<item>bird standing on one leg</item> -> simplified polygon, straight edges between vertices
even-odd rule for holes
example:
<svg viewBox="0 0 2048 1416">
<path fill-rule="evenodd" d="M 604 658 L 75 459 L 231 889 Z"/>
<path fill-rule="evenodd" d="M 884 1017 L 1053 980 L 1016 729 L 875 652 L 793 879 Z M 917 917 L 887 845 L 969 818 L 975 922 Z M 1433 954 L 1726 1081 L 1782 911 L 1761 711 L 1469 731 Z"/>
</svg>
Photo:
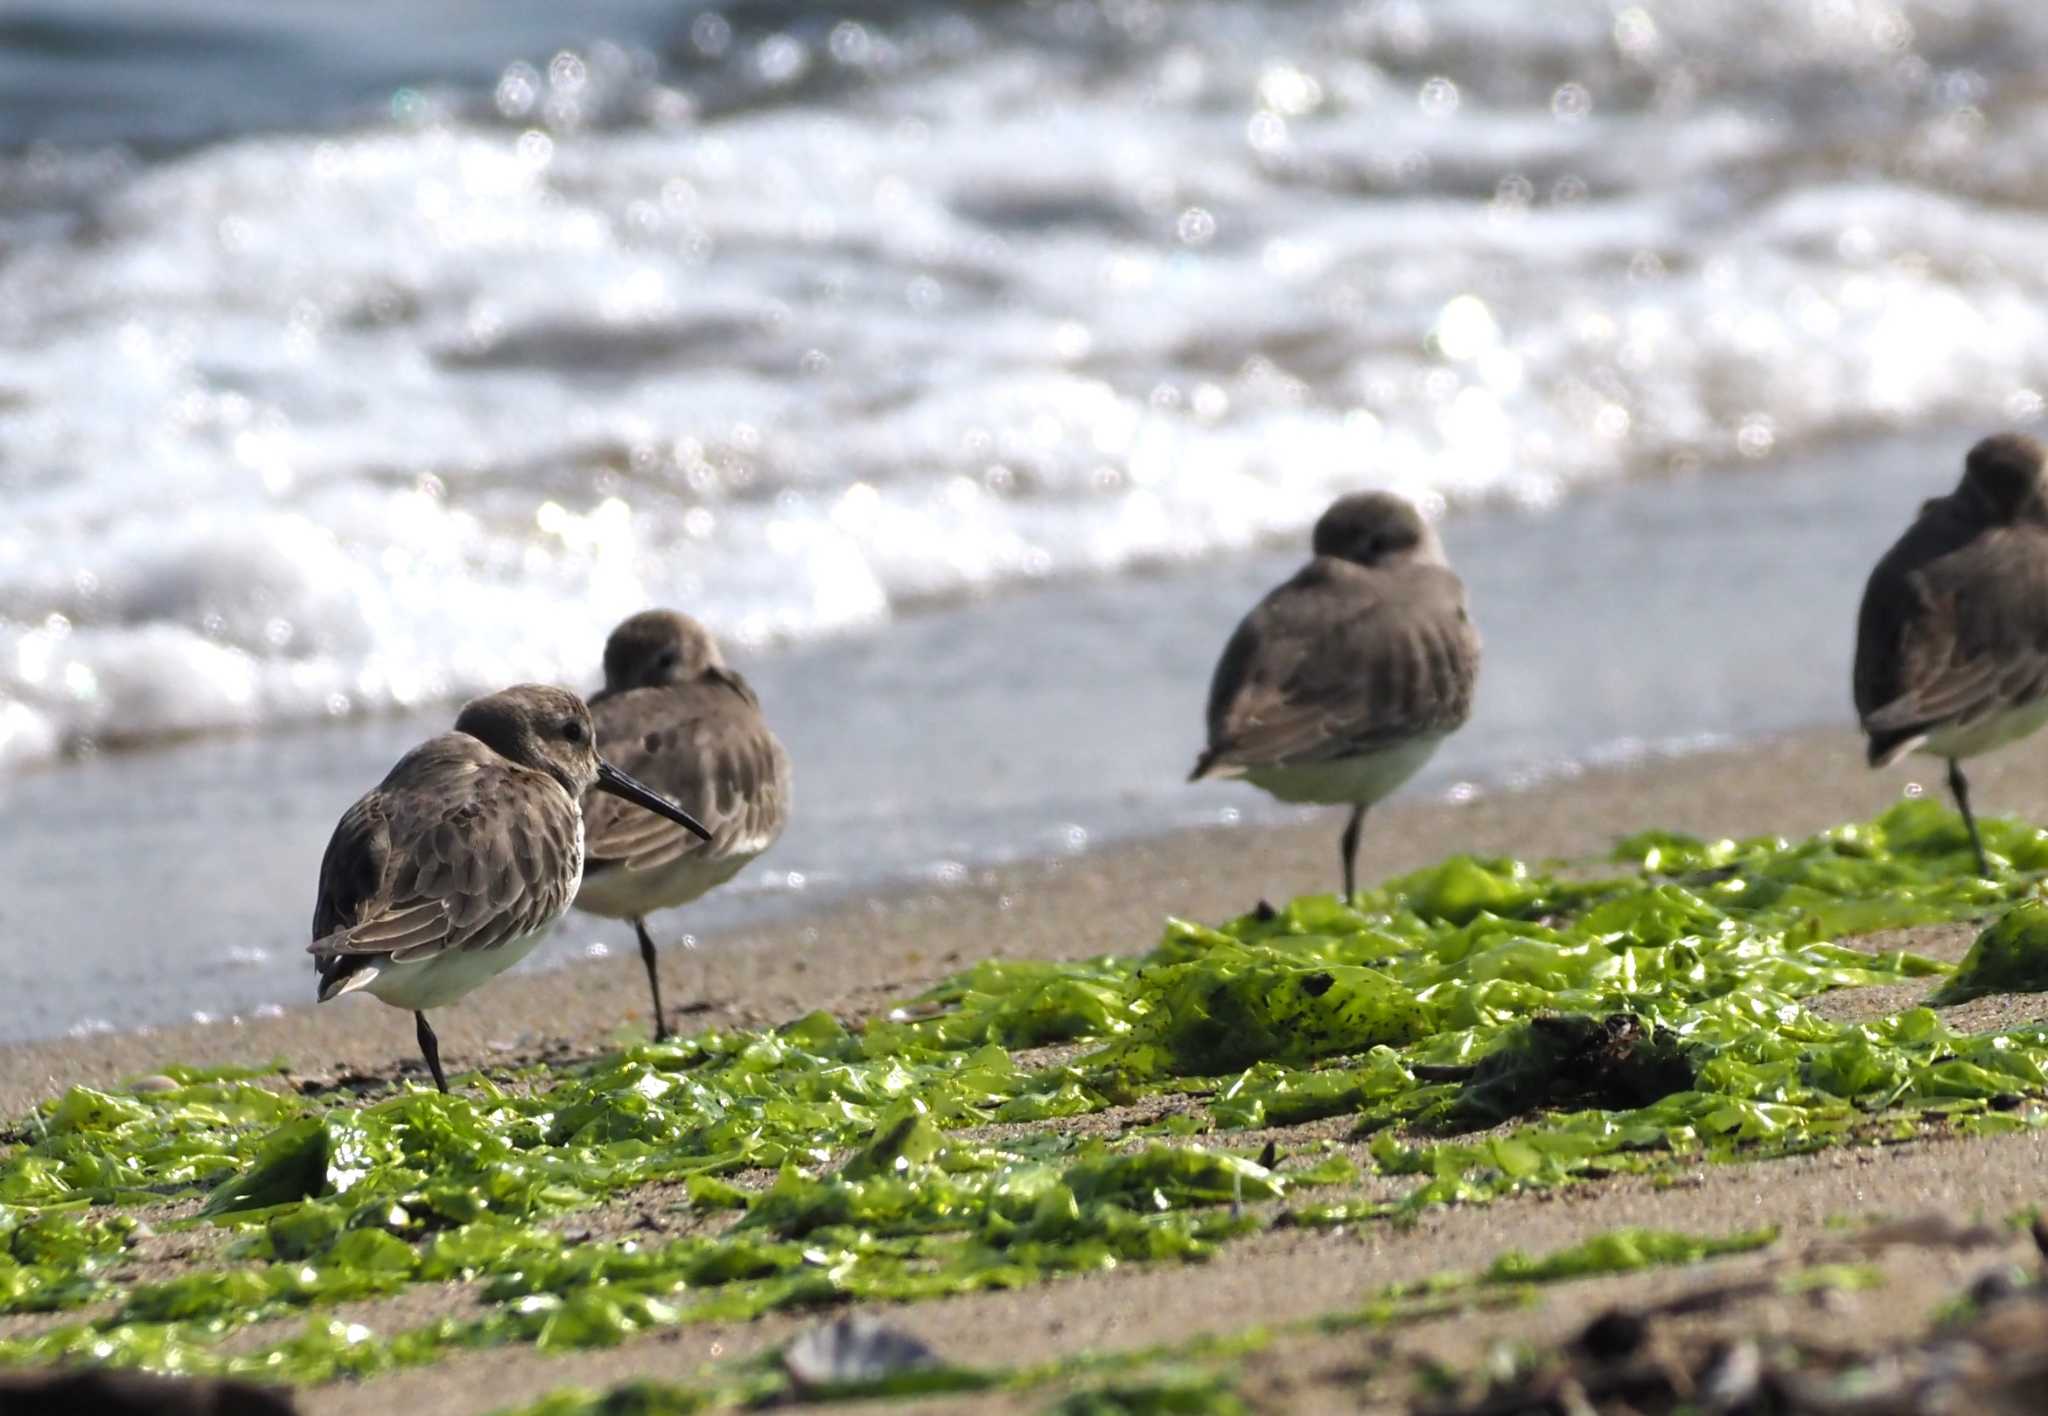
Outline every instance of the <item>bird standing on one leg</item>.
<svg viewBox="0 0 2048 1416">
<path fill-rule="evenodd" d="M 1948 783 L 1968 832 L 1980 875 L 1993 875 L 1971 805 L 1961 761 L 2018 740 L 2048 722 L 2048 488 L 2041 445 L 2033 439 L 2010 431 L 1984 438 L 1969 451 L 1957 489 L 1925 503 L 1911 526 L 1878 562 L 1866 585 L 1859 616 L 1853 690 L 1871 766 L 1882 768 L 1914 750 L 1946 759 Z"/>
<path fill-rule="evenodd" d="M 439 1090 L 448 1091 L 437 1042 L 424 1010 L 453 1002 L 531 953 L 545 931 L 569 906 L 582 876 L 584 828 L 580 801 L 593 787 L 655 812 L 704 837 L 710 834 L 691 816 L 599 757 L 591 715 L 580 697 L 561 689 L 523 684 L 466 704 L 452 730 L 408 751 L 378 786 L 343 813 L 323 857 L 310 947 L 319 977 L 319 1002 L 358 990 L 415 1013 L 418 1045 Z"/>
<path fill-rule="evenodd" d="M 665 820 L 617 800 L 591 796 L 584 803 L 587 862 L 576 908 L 604 917 L 629 919 L 634 924 L 650 988 L 657 1042 L 670 1035 L 661 997 L 655 948 L 644 921 L 648 913 L 688 903 L 726 881 L 775 842 L 786 823 L 791 798 L 790 769 L 785 750 L 765 722 L 758 699 L 744 679 L 724 664 L 714 638 L 696 621 L 672 611 L 650 610 L 625 619 L 608 637 L 604 656 L 605 686 L 590 700 L 601 752 L 685 806 L 711 829 L 707 840 L 694 839 Z"/>
<path fill-rule="evenodd" d="M 1413 506 L 1389 493 L 1361 493 L 1340 498 L 1318 520 L 1312 537 L 1313 558 L 1295 576 L 1269 593 L 1241 622 L 1216 666 L 1208 700 L 1208 743 L 1189 778 L 1240 776 L 1284 801 L 1352 806 L 1340 843 L 1344 898 L 1356 896 L 1356 854 L 1366 810 L 1413 776 L 1469 715 L 1480 655 L 1480 638 L 1467 613 L 1463 584 L 1449 566 L 1435 532 Z"/>
</svg>

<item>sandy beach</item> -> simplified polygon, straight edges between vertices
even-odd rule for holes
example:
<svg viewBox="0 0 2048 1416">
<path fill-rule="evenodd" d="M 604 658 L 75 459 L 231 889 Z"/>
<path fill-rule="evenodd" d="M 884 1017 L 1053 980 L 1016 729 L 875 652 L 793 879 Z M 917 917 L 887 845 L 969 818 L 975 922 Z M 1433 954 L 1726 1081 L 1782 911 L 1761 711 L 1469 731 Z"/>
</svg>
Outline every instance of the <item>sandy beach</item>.
<svg viewBox="0 0 2048 1416">
<path fill-rule="evenodd" d="M 1210 921 L 1234 917 L 1257 902 L 1335 889 L 1340 812 L 1295 826 L 1197 830 L 982 874 L 967 886 L 849 901 L 828 913 L 707 939 L 695 951 L 664 950 L 664 980 L 673 1000 L 698 1009 L 696 1024 L 771 1025 L 819 1008 L 861 1017 L 983 957 L 1073 958 L 1148 950 L 1169 914 Z M 1624 834 L 1656 826 L 1703 835 L 1797 834 L 1877 813 L 1913 780 L 1939 791 L 1941 777 L 1922 760 L 1881 775 L 1864 768 L 1855 736 L 1844 730 L 1814 732 L 1730 751 L 1643 762 L 1456 803 L 1400 798 L 1369 818 L 1359 867 L 1365 880 L 1409 871 L 1459 851 L 1542 860 L 1598 855 Z M 69 1084 L 103 1084 L 174 1061 L 203 1065 L 283 1059 L 300 1074 L 375 1072 L 417 1063 L 411 1016 L 362 998 L 289 1010 L 282 1017 L 20 1045 L 0 1051 L 0 1106 L 13 1113 Z M 551 1045 L 586 1050 L 648 1027 L 645 979 L 637 955 L 623 950 L 611 958 L 508 979 L 434 1019 L 451 1069 L 534 1056 Z M 2048 742 L 1973 763 L 1973 786 L 1986 814 L 2048 815 Z M 679 914 L 656 923 L 658 941 L 679 935 L 688 920 Z M 279 882 L 296 896 L 306 882 Z"/>
<path fill-rule="evenodd" d="M 34 1364 L 263 1376 L 304 1412 L 614 1416 L 769 1405 L 820 1386 L 786 1364 L 792 1342 L 851 1312 L 921 1338 L 956 1384 L 929 1411 L 1382 1411 L 1473 1416 L 1612 1304 L 1647 1312 L 1683 1379 L 1627 1416 L 1690 1404 L 1710 1348 L 1837 1375 L 1905 1354 L 1997 1265 L 2039 1326 L 2014 1346 L 2047 1371 L 2048 1221 L 2030 1232 L 2048 1140 L 2048 995 L 2000 991 L 2048 954 L 2048 732 L 1968 764 L 1999 870 L 1962 871 L 1939 761 L 1870 772 L 1849 719 L 1858 604 L 1874 565 L 1985 436 L 2048 418 L 2046 7 L 2005 0 L 1803 6 L 1080 0 L 1031 5 L 502 0 L 489 7 L 227 0 L 21 1 L 0 32 L 0 1387 Z M 432 1092 L 411 1017 L 360 993 L 317 1007 L 305 945 L 323 848 L 345 810 L 473 697 L 525 681 L 595 691 L 607 629 L 655 605 L 698 618 L 755 690 L 795 772 L 788 829 L 729 884 L 652 922 L 675 1042 L 656 1045 L 632 929 L 571 912 L 527 959 L 431 1018 L 452 1088 Z M 1486 647 L 1469 720 L 1365 826 L 1360 881 L 1409 880 L 1337 907 L 1339 811 L 1308 817 L 1238 782 L 1184 780 L 1205 739 L 1203 688 L 1245 611 L 1298 571 L 1325 509 L 1360 490 L 1397 494 L 1437 527 Z M 1995 918 L 1989 989 L 1932 1016 L 1921 1007 Z M 1614 842 L 1657 827 L 1751 847 L 1654 846 L 1608 874 Z M 1558 1256 L 1565 1282 L 1475 1276 L 1512 1253 Z M 1657 1230 L 1639 1267 L 1571 1256 Z M 1840 1335 L 1844 1365 L 1781 1339 Z M 672 1390 L 584 1400 L 643 1376 Z"/>
<path fill-rule="evenodd" d="M 1755 1164 L 1704 1166 L 1669 1185 L 1626 1177 L 1430 1213 L 1418 1225 L 1268 1231 L 1230 1244 L 1204 1266 L 1138 1266 L 1026 1288 L 889 1308 L 888 1319 L 963 1361 L 995 1350 L 1018 1363 L 1300 1322 L 1358 1302 L 1387 1283 L 1484 1265 L 1508 1248 L 1540 1253 L 1629 1223 L 1713 1235 L 1771 1223 L 1782 1228 L 1774 1256 L 1561 1285 L 1536 1306 L 1409 1325 L 1373 1349 L 1390 1372 L 1421 1354 L 1470 1363 L 1494 1340 L 1554 1343 L 1609 1301 L 1643 1302 L 1824 1245 L 1845 1221 L 1931 1214 L 1996 1222 L 2039 1200 L 2048 1139 L 2037 1132 L 2000 1139 L 1921 1141 Z M 989 957 L 1065 958 L 1149 948 L 1169 910 L 1209 920 L 1331 884 L 1337 821 L 1288 828 L 1200 831 L 993 874 L 957 890 L 861 901 L 771 930 L 720 937 L 664 958 L 672 996 L 697 1002 L 685 1026 L 774 1024 L 822 1007 L 851 1020 L 869 1017 L 962 966 Z M 1655 825 L 1706 835 L 1793 834 L 1877 813 L 1912 781 L 1938 784 L 1924 762 L 1883 775 L 1867 772 L 1847 731 L 1805 733 L 1737 751 L 1636 764 L 1459 803 L 1412 801 L 1391 805 L 1369 825 L 1366 873 L 1406 871 L 1455 851 L 1583 858 L 1603 852 L 1619 834 Z M 262 1021 L 12 1047 L 0 1072 L 0 1103 L 15 1116 L 70 1084 L 106 1085 L 168 1064 L 283 1061 L 293 1076 L 319 1078 L 417 1072 L 409 1017 L 353 999 Z M 460 1355 L 433 1367 L 301 1392 L 304 1411 L 484 1412 L 566 1384 L 607 1385 L 636 1375 L 686 1379 L 706 1362 L 768 1348 L 816 1319 L 796 1312 L 745 1323 L 684 1326 L 607 1350 L 550 1357 L 525 1348 Z M 647 1026 L 639 961 L 622 957 L 504 981 L 436 1017 L 451 1070 L 594 1052 Z M 1829 1296 L 1868 1342 L 1919 1329 L 1933 1305 L 2024 1237 L 2003 1232 L 1887 1246 L 1869 1257 L 1887 1281 L 1869 1292 Z M 1361 1335 L 1288 1335 L 1246 1361 L 1244 1389 L 1270 1410 L 1356 1409 L 1361 1399 L 1399 1401 L 1406 1387 L 1360 1380 Z M 2048 816 L 2048 741 L 1982 762 L 1973 783 L 1987 813 Z M 409 1325 L 468 1309 L 476 1299 L 459 1285 L 420 1285 L 387 1302 L 346 1305 L 342 1314 L 375 1325 Z M 2048 996 L 1985 999 L 1954 1012 L 1952 1024 L 1977 1030 L 2048 1018 Z M 1807 1299 L 1775 1294 L 1698 1321 L 1766 1332 L 1800 1321 Z M 1955 924 L 1894 933 L 1874 942 L 1956 960 L 1973 932 Z M 674 1195 L 633 1193 L 572 1220 L 597 1232 L 674 1203 Z M 1912 1002 L 1893 989 L 1831 995 L 1824 1008 L 1838 1016 L 1875 1014 Z M 933 1409 L 1033 1409 L 1033 1402 L 997 1396 L 935 1401 Z M 1271 1134 L 1284 1147 L 1344 1133 L 1336 1119 Z"/>
</svg>

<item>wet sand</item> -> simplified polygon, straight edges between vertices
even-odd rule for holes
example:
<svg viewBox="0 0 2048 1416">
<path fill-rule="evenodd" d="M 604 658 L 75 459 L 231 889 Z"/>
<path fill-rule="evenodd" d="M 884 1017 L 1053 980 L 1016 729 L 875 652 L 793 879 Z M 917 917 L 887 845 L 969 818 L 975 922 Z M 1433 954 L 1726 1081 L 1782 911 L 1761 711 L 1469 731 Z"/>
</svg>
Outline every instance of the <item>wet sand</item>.
<svg viewBox="0 0 2048 1416">
<path fill-rule="evenodd" d="M 1122 950 L 1154 932 L 1159 911 L 1229 909 L 1239 891 L 1328 884 L 1333 843 L 1237 834 L 1129 855 L 1114 848 L 1241 812 L 1265 825 L 1296 818 L 1239 783 L 1182 781 L 1201 744 L 1201 690 L 1232 627 L 1255 599 L 1299 567 L 1303 545 L 1293 536 L 1258 553 L 1163 567 L 1154 576 L 1089 578 L 907 614 L 883 631 L 765 653 L 726 647 L 757 690 L 795 765 L 796 806 L 787 834 L 730 885 L 659 924 L 665 936 L 793 938 L 770 928 L 805 914 L 988 865 L 1069 854 L 1077 831 L 1095 848 L 1061 878 L 1096 877 L 1132 909 L 1089 938 Z M 1532 764 L 1606 761 L 1619 745 L 1749 741 L 1845 718 L 1857 593 L 1870 565 L 1925 495 L 1947 480 L 1969 430 L 1931 430 L 1815 449 L 1759 469 L 1631 480 L 1533 514 L 1505 506 L 1461 510 L 1441 528 L 1487 644 L 1474 717 L 1416 778 L 1418 793 L 1519 781 Z M 456 705 L 441 702 L 411 714 L 183 741 L 0 778 L 0 852 L 10 887 L 0 899 L 0 960 L 0 1045 L 54 1037 L 95 1021 L 117 1032 L 306 1001 L 304 943 L 321 852 L 341 812 L 411 746 L 450 725 Z M 1494 845 L 1519 851 L 1598 841 L 1610 818 L 1633 825 L 1634 812 L 1587 814 L 1584 831 L 1544 796 L 1504 823 Z M 634 947 L 627 927 L 573 916 L 532 962 Z M 1062 938 L 1087 895 L 1043 890 L 1034 871 L 1007 874 L 1011 894 Z M 1845 750 L 1823 770 L 1846 774 L 1838 800 L 1853 808 L 1886 795 Z M 1457 841 L 1462 824 L 1428 810 L 1394 814 L 1430 848 Z M 1735 821 L 1779 819 L 1790 789 L 1722 814 Z M 1423 859 L 1394 851 L 1382 821 L 1364 867 Z M 1674 788 L 1644 805 L 1680 818 L 1693 809 Z M 1176 893 L 1193 874 L 1222 886 L 1215 894 Z M 679 963 L 671 996 L 687 997 L 693 970 Z M 713 996 L 756 1004 L 751 985 Z"/>
<path fill-rule="evenodd" d="M 1231 917 L 1257 902 L 1337 888 L 1340 812 L 1297 825 L 1194 830 L 1037 863 L 981 872 L 967 885 L 849 901 L 821 914 L 705 938 L 697 949 L 663 948 L 664 991 L 674 1006 L 701 1008 L 684 1025 L 774 1024 L 819 1007 L 858 1017 L 986 957 L 1068 958 L 1147 950 L 1170 912 L 1205 920 Z M 1939 773 L 1922 761 L 1880 775 L 1864 768 L 1853 734 L 1841 729 L 1800 735 L 1734 751 L 1651 761 L 1461 802 L 1397 800 L 1369 818 L 1359 867 L 1366 879 L 1411 870 L 1459 850 L 1543 859 L 1601 854 L 1621 835 L 1655 825 L 1708 835 L 1804 832 L 1882 810 L 1913 779 L 1939 791 Z M 418 1061 L 411 1015 L 356 995 L 325 1006 L 287 1009 L 283 1016 L 0 1047 L 0 1110 L 16 1112 L 65 1085 L 108 1083 L 171 1063 L 285 1062 L 300 1075 L 369 1072 Z M 650 1026 L 644 972 L 626 937 L 611 958 L 501 980 L 433 1018 L 450 1074 L 540 1052 L 551 1043 L 591 1049 Z M 2048 737 L 1973 767 L 1979 810 L 2048 815 Z M 676 939 L 688 925 L 687 911 L 655 919 L 657 940 Z"/>
<path fill-rule="evenodd" d="M 1786 1227 L 1777 1254 L 1822 1240 L 1842 1218 L 1938 1213 L 1996 1220 L 2047 1196 L 2048 1135 L 1929 1141 L 1751 1165 L 1707 1166 L 1675 1187 L 1626 1178 L 1431 1215 L 1414 1228 L 1376 1225 L 1331 1232 L 1270 1231 L 1232 1244 L 1202 1267 L 1140 1268 L 891 1310 L 889 1317 L 962 1361 L 995 1350 L 1018 1362 L 1311 1318 L 1360 1301 L 1387 1282 L 1485 1264 L 1506 1248 L 1540 1253 L 1625 1223 L 1717 1234 L 1769 1222 Z M 988 875 L 961 889 L 855 902 L 824 915 L 664 953 L 668 995 L 703 1007 L 685 1025 L 776 1023 L 817 1007 L 865 1017 L 979 957 L 1076 957 L 1148 948 L 1167 911 L 1220 919 L 1266 898 L 1332 888 L 1339 818 L 1296 827 L 1197 831 Z M 1803 832 L 1881 811 L 1912 780 L 1939 789 L 1932 762 L 1872 774 L 1848 731 L 1833 729 L 1724 753 L 1637 764 L 1460 803 L 1416 801 L 1391 806 L 1369 821 L 1363 868 L 1369 876 L 1407 870 L 1459 850 L 1542 858 L 1594 856 L 1621 834 L 1655 825 L 1708 835 Z M 295 1073 L 324 1077 L 417 1068 L 410 1016 L 363 998 L 247 1023 L 34 1044 L 0 1050 L 0 1105 L 13 1114 L 68 1083 L 109 1083 L 168 1063 L 284 1060 Z M 547 1358 L 525 1348 L 462 1356 L 434 1368 L 302 1393 L 303 1410 L 334 1413 L 402 1408 L 427 1413 L 485 1411 L 567 1383 L 605 1385 L 637 1374 L 687 1378 L 704 1362 L 779 1342 L 815 1317 L 778 1315 L 749 1324 L 681 1328 L 602 1352 Z M 647 1028 L 645 982 L 636 956 L 503 980 L 435 1018 L 451 1073 L 564 1047 L 583 1052 Z M 1547 1343 L 1569 1332 L 1602 1302 L 1707 1280 L 1690 1270 L 1560 1286 L 1539 1307 L 1415 1325 L 1393 1337 L 1399 1351 L 1473 1357 L 1495 1336 Z M 1274 1407 L 1356 1409 L 1364 1391 L 1352 1367 L 1365 1339 L 1357 1334 L 1291 1338 L 1246 1365 L 1252 1391 Z M 1859 1333 L 1872 1341 L 1913 1327 L 1987 1258 L 1935 1248 L 1883 1259 L 1891 1283 L 1849 1298 Z M 1972 783 L 1980 811 L 2048 817 L 2048 738 L 1977 765 Z M 453 1288 L 413 1290 L 365 1315 L 396 1327 L 468 1306 L 471 1296 Z M 2047 996 L 1980 1001 L 1957 1026 L 2007 1026 L 2048 1016 Z M 1882 940 L 1954 958 L 1968 933 L 1946 925 Z M 1780 1299 L 1728 1321 L 1798 1322 L 1794 1300 Z M 1832 999 L 1845 1013 L 1894 1008 L 1913 999 Z"/>
</svg>

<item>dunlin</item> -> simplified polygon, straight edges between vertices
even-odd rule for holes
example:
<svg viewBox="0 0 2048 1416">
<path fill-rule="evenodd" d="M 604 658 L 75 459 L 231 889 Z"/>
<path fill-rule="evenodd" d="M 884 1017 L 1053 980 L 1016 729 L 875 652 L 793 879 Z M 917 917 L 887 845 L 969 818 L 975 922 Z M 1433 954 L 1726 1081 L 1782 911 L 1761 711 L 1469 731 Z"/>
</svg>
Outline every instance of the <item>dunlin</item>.
<svg viewBox="0 0 2048 1416">
<path fill-rule="evenodd" d="M 650 913 L 690 902 L 722 883 L 771 846 L 783 830 L 790 802 L 790 768 L 783 747 L 765 723 L 758 699 L 744 679 L 724 664 L 714 638 L 699 624 L 683 614 L 655 609 L 631 616 L 616 627 L 605 644 L 605 687 L 590 700 L 601 752 L 681 803 L 710 828 L 708 840 L 696 840 L 666 820 L 612 798 L 586 798 L 587 864 L 575 907 L 603 917 L 632 921 L 651 988 L 655 1039 L 668 1037 L 654 946 L 644 921 Z"/>
<path fill-rule="evenodd" d="M 323 858 L 310 947 L 318 972 L 321 1003 L 358 989 L 415 1013 L 419 1046 L 440 1091 L 447 1091 L 436 1038 L 423 1011 L 453 1002 L 522 959 L 571 903 L 583 874 L 585 830 L 580 802 L 592 788 L 624 798 L 707 838 L 710 833 L 689 814 L 599 757 L 590 711 L 578 696 L 557 688 L 523 684 L 466 704 L 453 729 L 407 752 L 378 786 L 343 813 Z"/>
<path fill-rule="evenodd" d="M 1878 563 L 1867 582 L 1859 617 L 1853 688 L 1871 766 L 1882 767 L 1915 750 L 1947 759 L 1949 785 L 1968 831 L 1980 873 L 1992 874 L 1972 811 L 1961 761 L 2020 739 L 2048 722 L 2048 498 L 2042 447 L 2034 438 L 2003 432 L 1980 440 L 1967 455 L 1962 479 L 1953 493 L 1925 502 L 1914 522 Z"/>
<path fill-rule="evenodd" d="M 1295 576 L 1269 593 L 1239 624 L 1214 671 L 1208 702 L 1208 744 L 1189 777 L 1240 776 L 1284 801 L 1352 805 L 1340 845 L 1345 899 L 1354 898 L 1357 847 L 1366 810 L 1410 778 L 1469 716 L 1481 645 L 1467 612 L 1462 582 L 1449 567 L 1435 532 L 1411 505 L 1387 493 L 1362 493 L 1340 498 L 1313 528 L 1313 557 Z"/>
</svg>

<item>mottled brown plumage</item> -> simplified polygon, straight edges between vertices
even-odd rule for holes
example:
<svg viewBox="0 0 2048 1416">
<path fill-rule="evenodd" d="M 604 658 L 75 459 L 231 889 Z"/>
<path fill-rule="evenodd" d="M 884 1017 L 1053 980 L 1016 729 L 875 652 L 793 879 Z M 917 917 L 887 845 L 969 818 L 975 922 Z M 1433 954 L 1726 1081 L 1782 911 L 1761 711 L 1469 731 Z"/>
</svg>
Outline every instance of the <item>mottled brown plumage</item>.
<svg viewBox="0 0 2048 1416">
<path fill-rule="evenodd" d="M 1238 626 L 1215 669 L 1208 701 L 1208 742 L 1190 777 L 1240 775 L 1284 800 L 1353 805 L 1341 843 L 1345 897 L 1354 894 L 1356 845 L 1366 809 L 1407 780 L 1469 715 L 1479 661 L 1480 641 L 1467 613 L 1462 583 L 1446 562 L 1434 532 L 1412 506 L 1388 493 L 1366 493 L 1341 498 L 1314 528 L 1312 561 L 1262 600 Z"/>
<path fill-rule="evenodd" d="M 320 1002 L 358 989 L 415 1012 L 422 1051 L 442 1091 L 447 1088 L 424 1009 L 452 1002 L 530 953 L 544 930 L 568 908 L 581 878 L 583 859 L 582 795 L 593 788 L 627 795 L 698 831 L 702 826 L 599 757 L 590 712 L 574 693 L 526 684 L 466 705 L 452 730 L 408 752 L 377 787 L 343 813 L 323 859 L 311 933 Z"/>
<path fill-rule="evenodd" d="M 2048 497 L 2041 445 L 2024 435 L 2005 433 L 1987 437 L 1971 449 L 1956 491 L 1925 503 L 1915 521 L 1877 564 L 1866 586 L 1859 615 L 1853 691 L 1872 766 L 1884 766 L 1915 750 L 1947 758 L 1950 785 L 1967 826 L 1981 872 L 1990 875 L 1959 761 L 2024 737 L 2048 720 Z"/>
<path fill-rule="evenodd" d="M 694 900 L 728 879 L 774 843 L 784 826 L 790 802 L 790 771 L 786 754 L 762 716 L 758 699 L 742 677 L 724 665 L 712 636 L 687 616 L 655 609 L 628 618 L 613 631 L 605 650 L 606 685 L 590 702 L 601 750 L 621 767 L 677 800 L 708 827 L 710 840 L 698 840 L 653 814 L 607 798 L 585 799 L 586 868 L 576 907 L 601 916 L 632 920 L 648 974 L 657 1039 L 667 1036 L 654 948 L 644 916 Z"/>
</svg>

